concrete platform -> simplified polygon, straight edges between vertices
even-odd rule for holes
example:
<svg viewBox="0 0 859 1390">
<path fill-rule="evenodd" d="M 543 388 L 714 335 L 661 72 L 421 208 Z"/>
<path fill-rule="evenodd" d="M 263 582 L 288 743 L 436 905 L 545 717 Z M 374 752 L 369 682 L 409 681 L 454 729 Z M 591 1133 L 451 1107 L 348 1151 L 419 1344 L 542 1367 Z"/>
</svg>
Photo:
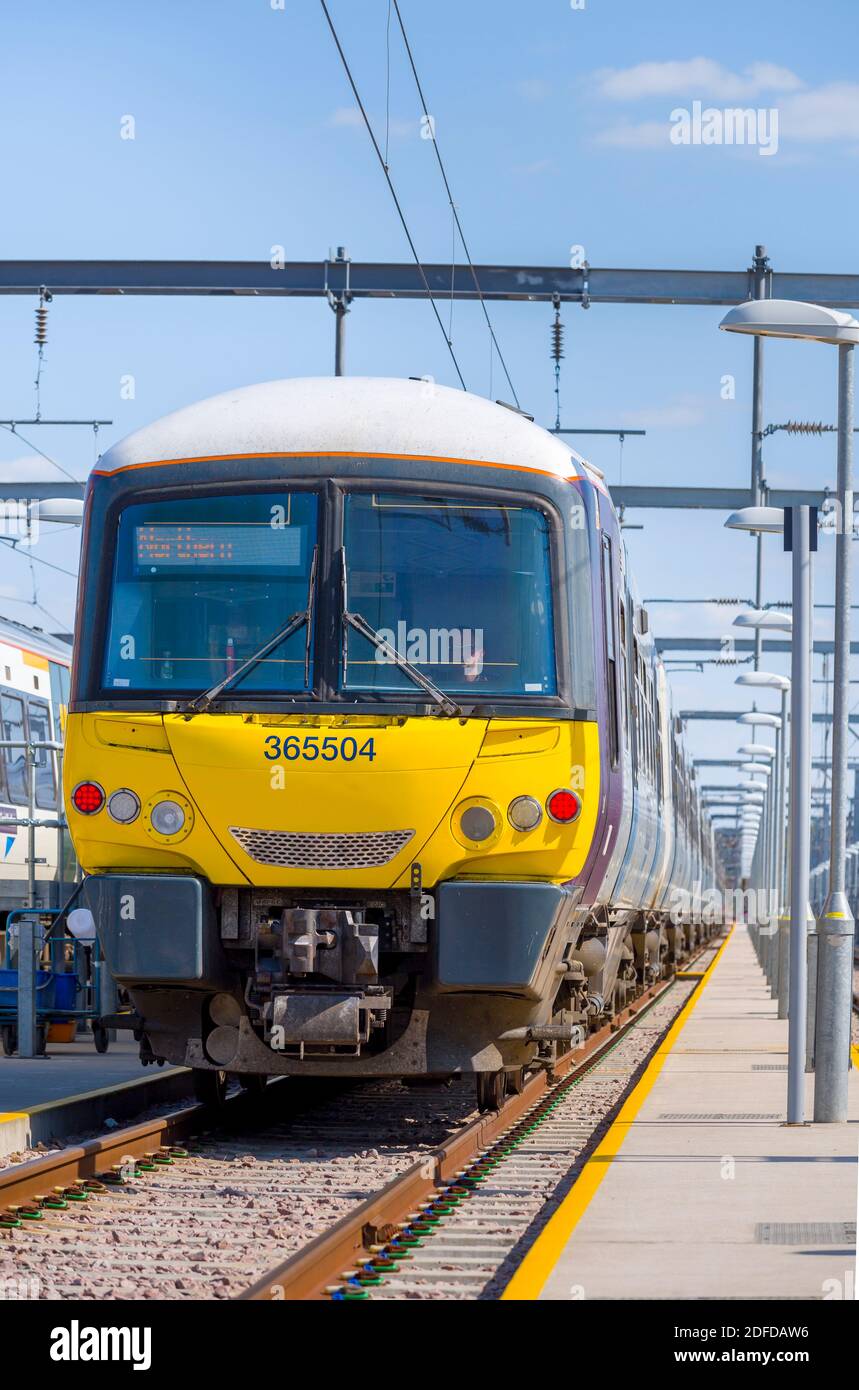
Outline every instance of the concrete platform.
<svg viewBox="0 0 859 1390">
<path fill-rule="evenodd" d="M 850 1075 L 850 1118 L 846 1124 L 788 1127 L 782 1123 L 786 1105 L 787 1021 L 779 1021 L 745 929 L 738 927 L 619 1115 L 562 1204 L 529 1251 L 504 1298 L 575 1299 L 828 1299 L 854 1296 L 859 1128 L 859 1072 Z M 807 1117 L 813 1114 L 813 1077 L 807 1077 Z"/>
<path fill-rule="evenodd" d="M 41 1141 L 55 1140 L 99 1125 L 107 1118 L 126 1120 L 150 1104 L 186 1097 L 192 1092 L 190 1073 L 183 1067 L 141 1067 L 138 1043 L 127 1036 L 110 1044 L 107 1054 L 97 1054 L 90 1038 L 84 1036 L 69 1044 L 48 1044 L 46 1057 L 31 1059 L 0 1056 L 0 1156 L 10 1155 Z"/>
<path fill-rule="evenodd" d="M 0 1111 L 10 1110 L 21 1111 L 46 1102 L 67 1098 L 96 1089 L 166 1071 L 171 1068 L 142 1068 L 139 1059 L 139 1044 L 127 1034 L 120 1040 L 111 1043 L 106 1054 L 96 1054 L 91 1038 L 81 1037 L 71 1044 L 48 1044 L 46 1058 L 22 1059 L 16 1057 L 0 1057 Z"/>
</svg>

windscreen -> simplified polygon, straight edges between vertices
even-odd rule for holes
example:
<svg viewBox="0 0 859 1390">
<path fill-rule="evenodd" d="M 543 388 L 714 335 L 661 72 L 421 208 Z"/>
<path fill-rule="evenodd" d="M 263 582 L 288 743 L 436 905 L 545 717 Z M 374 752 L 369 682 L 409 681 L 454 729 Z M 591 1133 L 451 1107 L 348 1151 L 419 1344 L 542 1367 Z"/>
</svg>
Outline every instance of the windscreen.
<svg viewBox="0 0 859 1390">
<path fill-rule="evenodd" d="M 348 631 L 344 683 L 346 690 L 405 691 L 415 687 L 391 657 L 391 646 L 444 691 L 478 698 L 494 696 L 545 696 L 557 693 L 550 555 L 550 523 L 547 514 L 537 507 L 403 493 L 363 492 L 346 496 L 344 536 L 347 602 L 389 645 L 383 650 L 354 630 Z"/>
<path fill-rule="evenodd" d="M 301 493 L 250 493 L 140 503 L 124 509 L 119 520 L 102 685 L 109 690 L 199 693 L 231 674 L 286 624 L 292 614 L 308 608 L 311 569 L 317 533 L 317 495 Z M 237 692 L 298 692 L 313 684 L 312 644 L 303 625 L 236 683 Z"/>
</svg>

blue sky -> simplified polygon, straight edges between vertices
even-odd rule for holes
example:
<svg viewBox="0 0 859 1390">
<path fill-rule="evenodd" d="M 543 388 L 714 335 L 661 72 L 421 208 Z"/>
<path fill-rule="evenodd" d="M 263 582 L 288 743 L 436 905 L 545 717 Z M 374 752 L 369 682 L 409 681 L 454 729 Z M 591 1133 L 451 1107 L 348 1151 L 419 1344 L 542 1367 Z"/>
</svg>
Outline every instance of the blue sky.
<svg viewBox="0 0 859 1390">
<path fill-rule="evenodd" d="M 859 163 L 859 86 L 851 71 L 858 28 L 855 0 L 765 0 L 704 6 L 665 0 L 589 0 L 577 11 L 565 0 L 400 2 L 463 224 L 476 262 L 564 265 L 572 245 L 583 245 L 592 265 L 745 269 L 759 241 L 781 270 L 854 271 Z M 408 249 L 316 0 L 198 0 L 27 6 L 17 0 L 4 13 L 0 137 L 4 190 L 0 257 L 268 259 L 275 244 L 293 259 L 321 259 L 340 243 L 358 260 L 408 259 Z M 57 298 L 51 307 L 42 389 L 43 414 L 112 417 L 99 447 L 171 409 L 239 383 L 331 371 L 333 318 L 322 301 Z M 717 332 L 720 310 L 595 305 L 587 312 L 567 306 L 562 395 L 565 424 L 647 427 L 647 438 L 626 441 L 625 482 L 740 484 L 748 477 L 751 344 Z M 389 165 L 422 258 L 443 261 L 451 255 L 451 219 L 394 19 L 386 45 L 388 0 L 330 0 L 330 8 L 376 131 L 385 136 L 386 70 L 390 61 Z M 723 531 L 719 514 L 650 513 L 632 516 L 646 528 L 626 535 L 643 596 L 751 594 L 754 546 Z M 348 371 L 454 379 L 444 343 L 427 304 L 357 302 L 348 321 Z M 835 353 L 827 348 L 786 343 L 767 346 L 765 420 L 835 419 Z M 547 305 L 495 307 L 492 317 L 521 401 L 546 425 L 554 419 Z M 672 145 L 666 138 L 670 111 L 696 102 L 779 111 L 779 146 L 769 158 L 750 147 Z M 33 414 L 33 300 L 0 298 L 0 418 Z M 72 617 L 74 583 L 40 561 L 75 570 L 76 534 L 46 528 L 33 556 L 39 603 L 65 625 Z M 765 465 L 773 484 L 834 481 L 834 441 L 768 440 Z M 489 345 L 478 308 L 456 305 L 452 336 L 470 390 L 489 390 Z M 58 626 L 31 606 L 31 566 L 0 546 L 0 607 L 12 616 Z M 673 678 L 676 704 L 742 706 L 729 669 Z M 730 610 L 683 606 L 653 608 L 656 631 L 719 635 L 730 630 Z M 93 464 L 93 441 L 86 431 L 40 429 L 28 437 L 79 477 Z M 693 752 L 731 755 L 739 742 L 734 726 L 692 725 Z M 768 543 L 768 599 L 789 596 L 788 567 L 776 541 Z M 616 481 L 620 452 L 612 440 L 581 447 Z M 817 573 L 818 598 L 832 593 L 831 543 L 823 542 Z M 0 431 L 0 467 L 37 457 Z M 723 375 L 736 376 L 736 400 L 720 398 Z M 134 376 L 135 399 L 121 399 L 121 377 Z M 134 117 L 135 139 L 120 139 L 122 118 Z M 492 395 L 507 395 L 496 363 Z"/>
</svg>

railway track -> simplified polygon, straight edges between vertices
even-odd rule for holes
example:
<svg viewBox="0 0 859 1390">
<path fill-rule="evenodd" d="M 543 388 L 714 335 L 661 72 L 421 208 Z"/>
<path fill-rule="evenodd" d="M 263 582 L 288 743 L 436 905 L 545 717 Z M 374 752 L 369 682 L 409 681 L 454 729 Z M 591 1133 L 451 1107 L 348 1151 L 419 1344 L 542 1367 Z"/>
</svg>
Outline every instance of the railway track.
<svg viewBox="0 0 859 1390">
<path fill-rule="evenodd" d="M 0 1172 L 0 1279 L 26 1279 L 43 1298 L 244 1299 L 492 1297 L 503 1282 L 507 1265 L 580 1155 L 696 982 L 678 978 L 647 991 L 618 1019 L 616 1029 L 593 1034 L 583 1052 L 562 1057 L 551 1075 L 539 1071 L 493 1115 L 477 1115 L 469 1085 L 414 1091 L 389 1082 L 350 1086 L 289 1080 L 270 1085 L 262 1102 L 238 1094 L 216 1119 L 196 1104 Z"/>
<path fill-rule="evenodd" d="M 238 1095 L 216 1119 L 197 1104 L 0 1174 L 0 1280 L 14 1277 L 35 1280 L 42 1297 L 195 1299 L 236 1297 L 274 1262 L 295 1251 L 459 1129 L 475 1110 L 470 1087 L 416 1095 L 391 1082 L 349 1087 L 285 1082 L 269 1087 L 263 1103 Z"/>
<path fill-rule="evenodd" d="M 697 979 L 719 946 L 711 942 L 679 976 L 648 992 L 634 1004 L 615 1030 L 604 1029 L 590 1037 L 584 1054 L 566 1054 L 550 1077 L 544 1072 L 532 1078 L 521 1095 L 509 1098 L 496 1115 L 475 1120 L 438 1152 L 435 1173 L 423 1165 L 403 1175 L 245 1293 L 243 1298 L 289 1300 L 322 1298 L 353 1300 L 497 1298 L 525 1251 L 577 1175 L 578 1166 L 599 1139 L 602 1124 L 610 1117 L 640 1066 L 696 987 Z"/>
</svg>

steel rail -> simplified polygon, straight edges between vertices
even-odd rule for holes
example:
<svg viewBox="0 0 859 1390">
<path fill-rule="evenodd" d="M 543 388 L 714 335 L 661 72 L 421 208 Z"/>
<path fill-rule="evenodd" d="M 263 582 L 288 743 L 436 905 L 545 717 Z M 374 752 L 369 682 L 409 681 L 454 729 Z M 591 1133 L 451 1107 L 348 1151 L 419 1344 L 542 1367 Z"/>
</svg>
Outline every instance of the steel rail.
<svg viewBox="0 0 859 1390">
<path fill-rule="evenodd" d="M 0 1170 L 0 1212 L 49 1194 L 57 1187 L 71 1187 L 94 1180 L 127 1158 L 138 1159 L 159 1149 L 178 1144 L 203 1132 L 212 1126 L 241 1120 L 246 1112 L 256 1118 L 261 1112 L 248 1093 L 240 1092 L 229 1097 L 222 1108 L 214 1110 L 198 1102 L 193 1102 L 148 1120 L 119 1128 L 78 1145 L 64 1147 L 57 1152 Z M 288 1097 L 297 1112 L 309 1107 L 333 1082 L 328 1078 L 285 1078 L 271 1083 L 269 1103 Z"/>
<path fill-rule="evenodd" d="M 371 1248 L 391 1239 L 420 1203 L 437 1194 L 439 1187 L 455 1178 L 461 1169 L 547 1096 L 558 1081 L 570 1081 L 586 1071 L 636 1024 L 640 1012 L 665 994 L 679 978 L 686 976 L 692 962 L 713 945 L 712 938 L 683 966 L 667 980 L 644 991 L 611 1021 L 588 1038 L 583 1048 L 561 1056 L 550 1071 L 541 1070 L 526 1083 L 521 1093 L 508 1096 L 499 1111 L 477 1117 L 442 1145 L 401 1174 L 237 1297 L 239 1301 L 299 1301 L 324 1299 L 337 1280 L 359 1260 L 370 1258 Z"/>
<path fill-rule="evenodd" d="M 326 1289 L 372 1245 L 390 1238 L 401 1221 L 421 1202 L 454 1177 L 472 1159 L 541 1100 L 556 1083 L 584 1072 L 634 1025 L 642 1008 L 649 1008 L 689 966 L 640 994 L 610 1023 L 590 1036 L 583 1049 L 563 1055 L 549 1071 L 540 1071 L 526 1083 L 521 1093 L 509 1096 L 498 1112 L 482 1115 L 469 1122 L 443 1144 L 401 1174 L 333 1226 L 237 1296 L 243 1300 L 272 1301 L 323 1298 Z M 128 1159 L 155 1158 L 213 1126 L 251 1119 L 258 1123 L 261 1108 L 249 1094 L 239 1092 L 216 1111 L 196 1101 L 160 1115 L 0 1171 L 0 1219 L 28 1207 L 31 1213 L 63 1192 L 96 1198 L 102 1187 Z M 277 1101 L 279 1117 L 283 1118 L 282 1101 L 285 1096 L 296 1114 L 309 1109 L 328 1091 L 337 1088 L 337 1079 L 284 1077 L 269 1086 L 269 1103 Z"/>
</svg>

